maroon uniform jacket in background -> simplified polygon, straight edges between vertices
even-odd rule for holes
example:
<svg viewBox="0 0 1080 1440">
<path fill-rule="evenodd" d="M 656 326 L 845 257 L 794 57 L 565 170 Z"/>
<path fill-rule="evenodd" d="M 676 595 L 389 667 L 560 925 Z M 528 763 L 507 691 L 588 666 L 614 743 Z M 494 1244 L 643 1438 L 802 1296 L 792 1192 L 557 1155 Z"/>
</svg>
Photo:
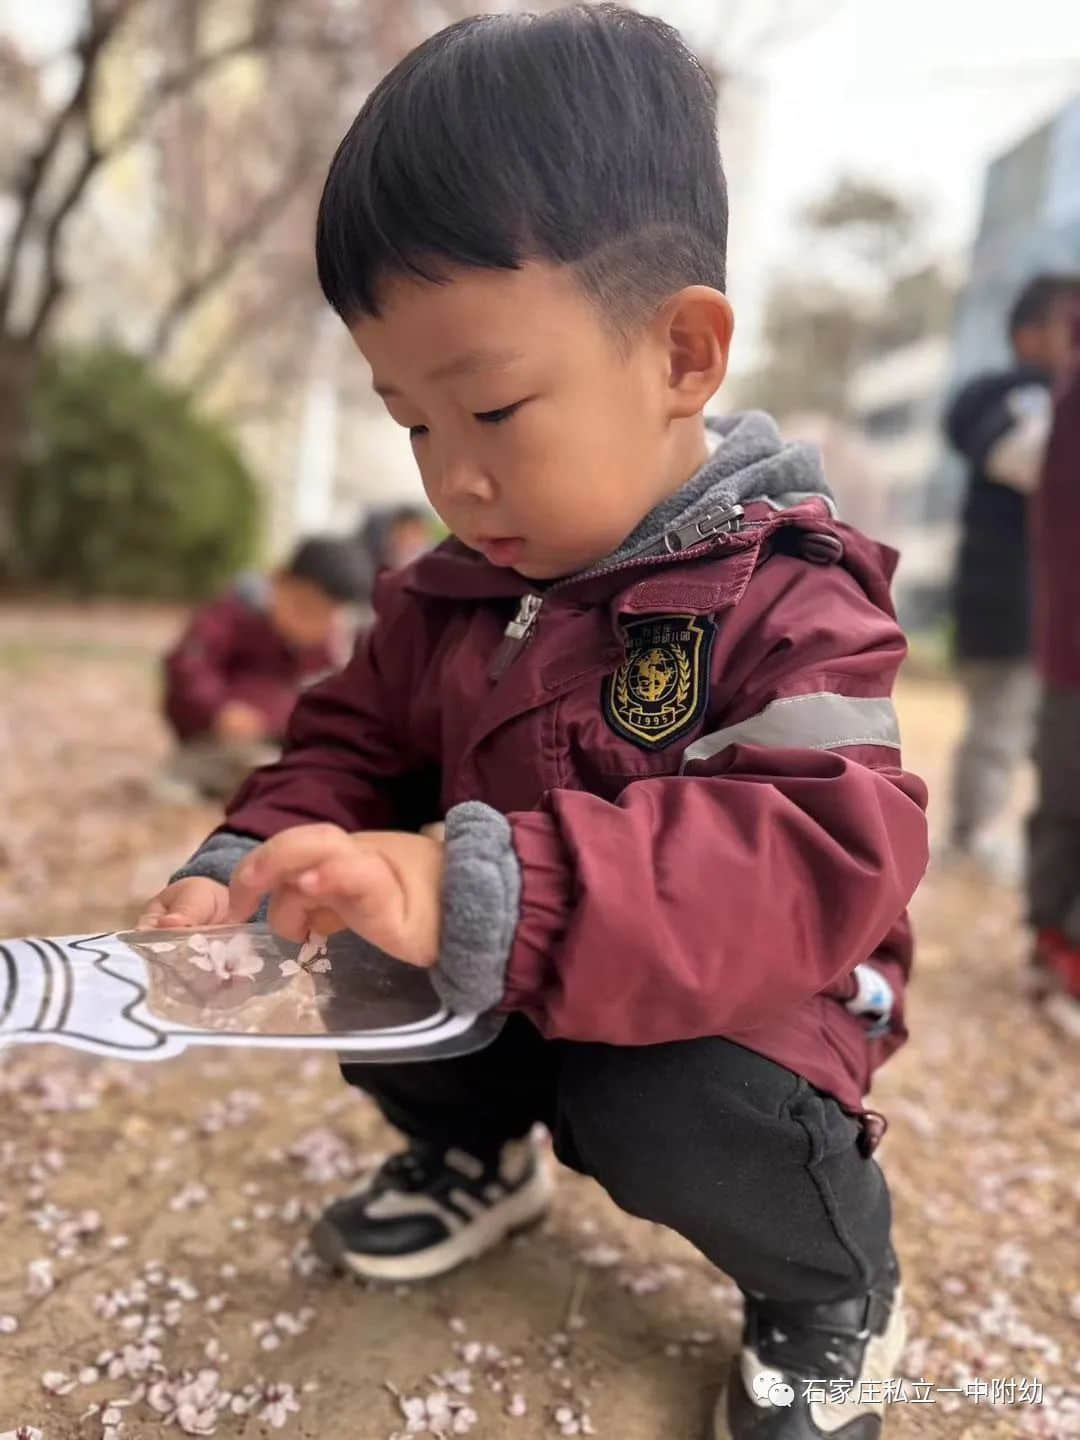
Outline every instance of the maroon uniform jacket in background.
<svg viewBox="0 0 1080 1440">
<path fill-rule="evenodd" d="M 1040 487 L 1035 504 L 1036 650 L 1039 669 L 1044 683 L 1056 688 L 1080 690 L 1080 373 L 1076 373 L 1058 399 Z"/>
<path fill-rule="evenodd" d="M 268 737 L 284 736 L 288 720 L 304 683 L 335 667 L 330 651 L 322 647 L 297 650 L 290 646 L 275 628 L 268 612 L 255 597 L 232 591 L 196 610 L 175 647 L 165 658 L 165 713 L 179 740 L 189 740 L 212 731 L 215 715 L 227 701 L 243 701 L 260 711 L 266 718 Z"/>
<path fill-rule="evenodd" d="M 307 692 L 291 718 L 283 761 L 255 773 L 229 806 L 224 830 L 264 838 L 291 825 L 321 820 L 354 830 L 416 823 L 402 801 L 426 774 L 438 783 L 427 819 L 465 800 L 481 800 L 508 816 L 522 872 L 520 915 L 508 964 L 503 1008 L 524 1012 L 546 1036 L 633 1046 L 710 1035 L 725 1036 L 794 1070 L 860 1113 L 872 1071 L 905 1039 L 902 993 L 912 951 L 906 908 L 927 858 L 924 786 L 902 769 L 897 741 L 887 736 L 888 697 L 906 648 L 888 597 L 893 556 L 832 520 L 823 502 L 814 500 L 781 513 L 765 503 L 748 503 L 744 525 L 674 556 L 643 558 L 547 587 L 532 634 L 500 675 L 492 660 L 530 582 L 450 542 L 380 587 L 377 622 L 342 673 Z M 897 996 L 888 1031 L 879 1035 L 843 1005 L 857 987 L 853 969 L 869 959 Z M 650 706 L 650 685 L 679 704 Z M 784 738 L 803 717 L 805 738 Z"/>
</svg>

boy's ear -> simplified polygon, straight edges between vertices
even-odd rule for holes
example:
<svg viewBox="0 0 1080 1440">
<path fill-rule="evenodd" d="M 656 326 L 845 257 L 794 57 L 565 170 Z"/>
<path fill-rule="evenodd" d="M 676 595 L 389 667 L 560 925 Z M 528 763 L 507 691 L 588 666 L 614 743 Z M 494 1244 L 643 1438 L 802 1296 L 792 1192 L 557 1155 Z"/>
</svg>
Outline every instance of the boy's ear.
<svg viewBox="0 0 1080 1440">
<path fill-rule="evenodd" d="M 687 418 L 701 411 L 722 383 L 726 373 L 734 322 L 732 309 L 724 294 L 710 287 L 698 285 L 685 288 L 670 298 L 658 314 L 659 337 L 666 351 L 668 370 L 668 414 L 671 419 Z"/>
</svg>

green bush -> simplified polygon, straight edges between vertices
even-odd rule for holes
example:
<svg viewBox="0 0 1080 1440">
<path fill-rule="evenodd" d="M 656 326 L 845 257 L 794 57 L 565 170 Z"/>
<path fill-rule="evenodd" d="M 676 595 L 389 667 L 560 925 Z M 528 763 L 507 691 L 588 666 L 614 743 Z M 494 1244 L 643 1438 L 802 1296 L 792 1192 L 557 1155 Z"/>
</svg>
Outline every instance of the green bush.
<svg viewBox="0 0 1080 1440">
<path fill-rule="evenodd" d="M 218 425 L 197 414 L 187 394 L 160 381 L 141 359 L 113 349 L 56 353 L 42 364 L 32 397 L 29 438 L 16 496 L 17 575 L 26 584 L 56 587 L 82 594 L 194 599 L 211 592 L 253 556 L 259 525 L 259 498 L 256 484 L 228 434 Z"/>
</svg>

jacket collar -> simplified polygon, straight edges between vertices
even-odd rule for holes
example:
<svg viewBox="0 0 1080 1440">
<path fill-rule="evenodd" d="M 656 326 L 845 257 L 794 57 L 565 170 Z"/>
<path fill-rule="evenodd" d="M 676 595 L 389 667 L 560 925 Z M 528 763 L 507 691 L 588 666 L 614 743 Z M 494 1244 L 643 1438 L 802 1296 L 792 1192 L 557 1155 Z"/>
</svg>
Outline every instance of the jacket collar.
<svg viewBox="0 0 1080 1440">
<path fill-rule="evenodd" d="M 706 423 L 707 459 L 676 493 L 657 504 L 611 554 L 585 571 L 545 585 L 544 595 L 606 597 L 624 587 L 629 570 L 640 565 L 669 566 L 677 559 L 687 563 L 724 552 L 734 554 L 754 545 L 753 532 L 782 511 L 796 512 L 811 501 L 827 520 L 832 515 L 832 502 L 822 474 L 820 456 L 809 446 L 785 443 L 773 419 L 761 412 L 752 411 L 708 419 Z M 538 586 L 512 572 L 495 567 L 456 540 L 450 540 L 419 561 L 404 584 L 419 593 L 468 598 L 497 598 L 536 593 Z M 752 518 L 760 510 L 764 518 Z"/>
<path fill-rule="evenodd" d="M 586 605 L 619 601 L 619 608 L 630 612 L 683 608 L 705 612 L 734 602 L 740 596 L 758 560 L 761 548 L 779 530 L 790 526 L 817 531 L 832 529 L 832 513 L 823 498 L 813 497 L 781 512 L 766 502 L 751 503 L 725 528 L 695 541 L 690 534 L 665 546 L 668 535 L 644 552 L 615 564 L 547 584 L 540 592 L 545 596 Z M 403 588 L 410 593 L 433 598 L 472 601 L 518 597 L 538 591 L 538 585 L 513 571 L 494 566 L 453 538 L 417 561 L 402 577 Z"/>
</svg>

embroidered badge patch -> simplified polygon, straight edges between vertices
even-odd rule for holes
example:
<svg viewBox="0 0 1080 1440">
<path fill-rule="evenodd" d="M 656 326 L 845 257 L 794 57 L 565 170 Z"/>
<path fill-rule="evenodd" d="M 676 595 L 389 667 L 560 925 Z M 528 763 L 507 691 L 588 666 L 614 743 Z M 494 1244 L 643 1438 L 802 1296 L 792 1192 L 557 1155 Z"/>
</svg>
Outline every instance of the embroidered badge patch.
<svg viewBox="0 0 1080 1440">
<path fill-rule="evenodd" d="M 615 733 L 645 749 L 660 749 L 671 743 L 695 724 L 705 708 L 709 686 L 709 662 L 716 627 L 708 617 L 684 615 L 658 615 L 632 620 L 625 625 L 627 637 L 627 658 L 614 674 L 603 680 L 603 707 L 606 720 Z"/>
</svg>

